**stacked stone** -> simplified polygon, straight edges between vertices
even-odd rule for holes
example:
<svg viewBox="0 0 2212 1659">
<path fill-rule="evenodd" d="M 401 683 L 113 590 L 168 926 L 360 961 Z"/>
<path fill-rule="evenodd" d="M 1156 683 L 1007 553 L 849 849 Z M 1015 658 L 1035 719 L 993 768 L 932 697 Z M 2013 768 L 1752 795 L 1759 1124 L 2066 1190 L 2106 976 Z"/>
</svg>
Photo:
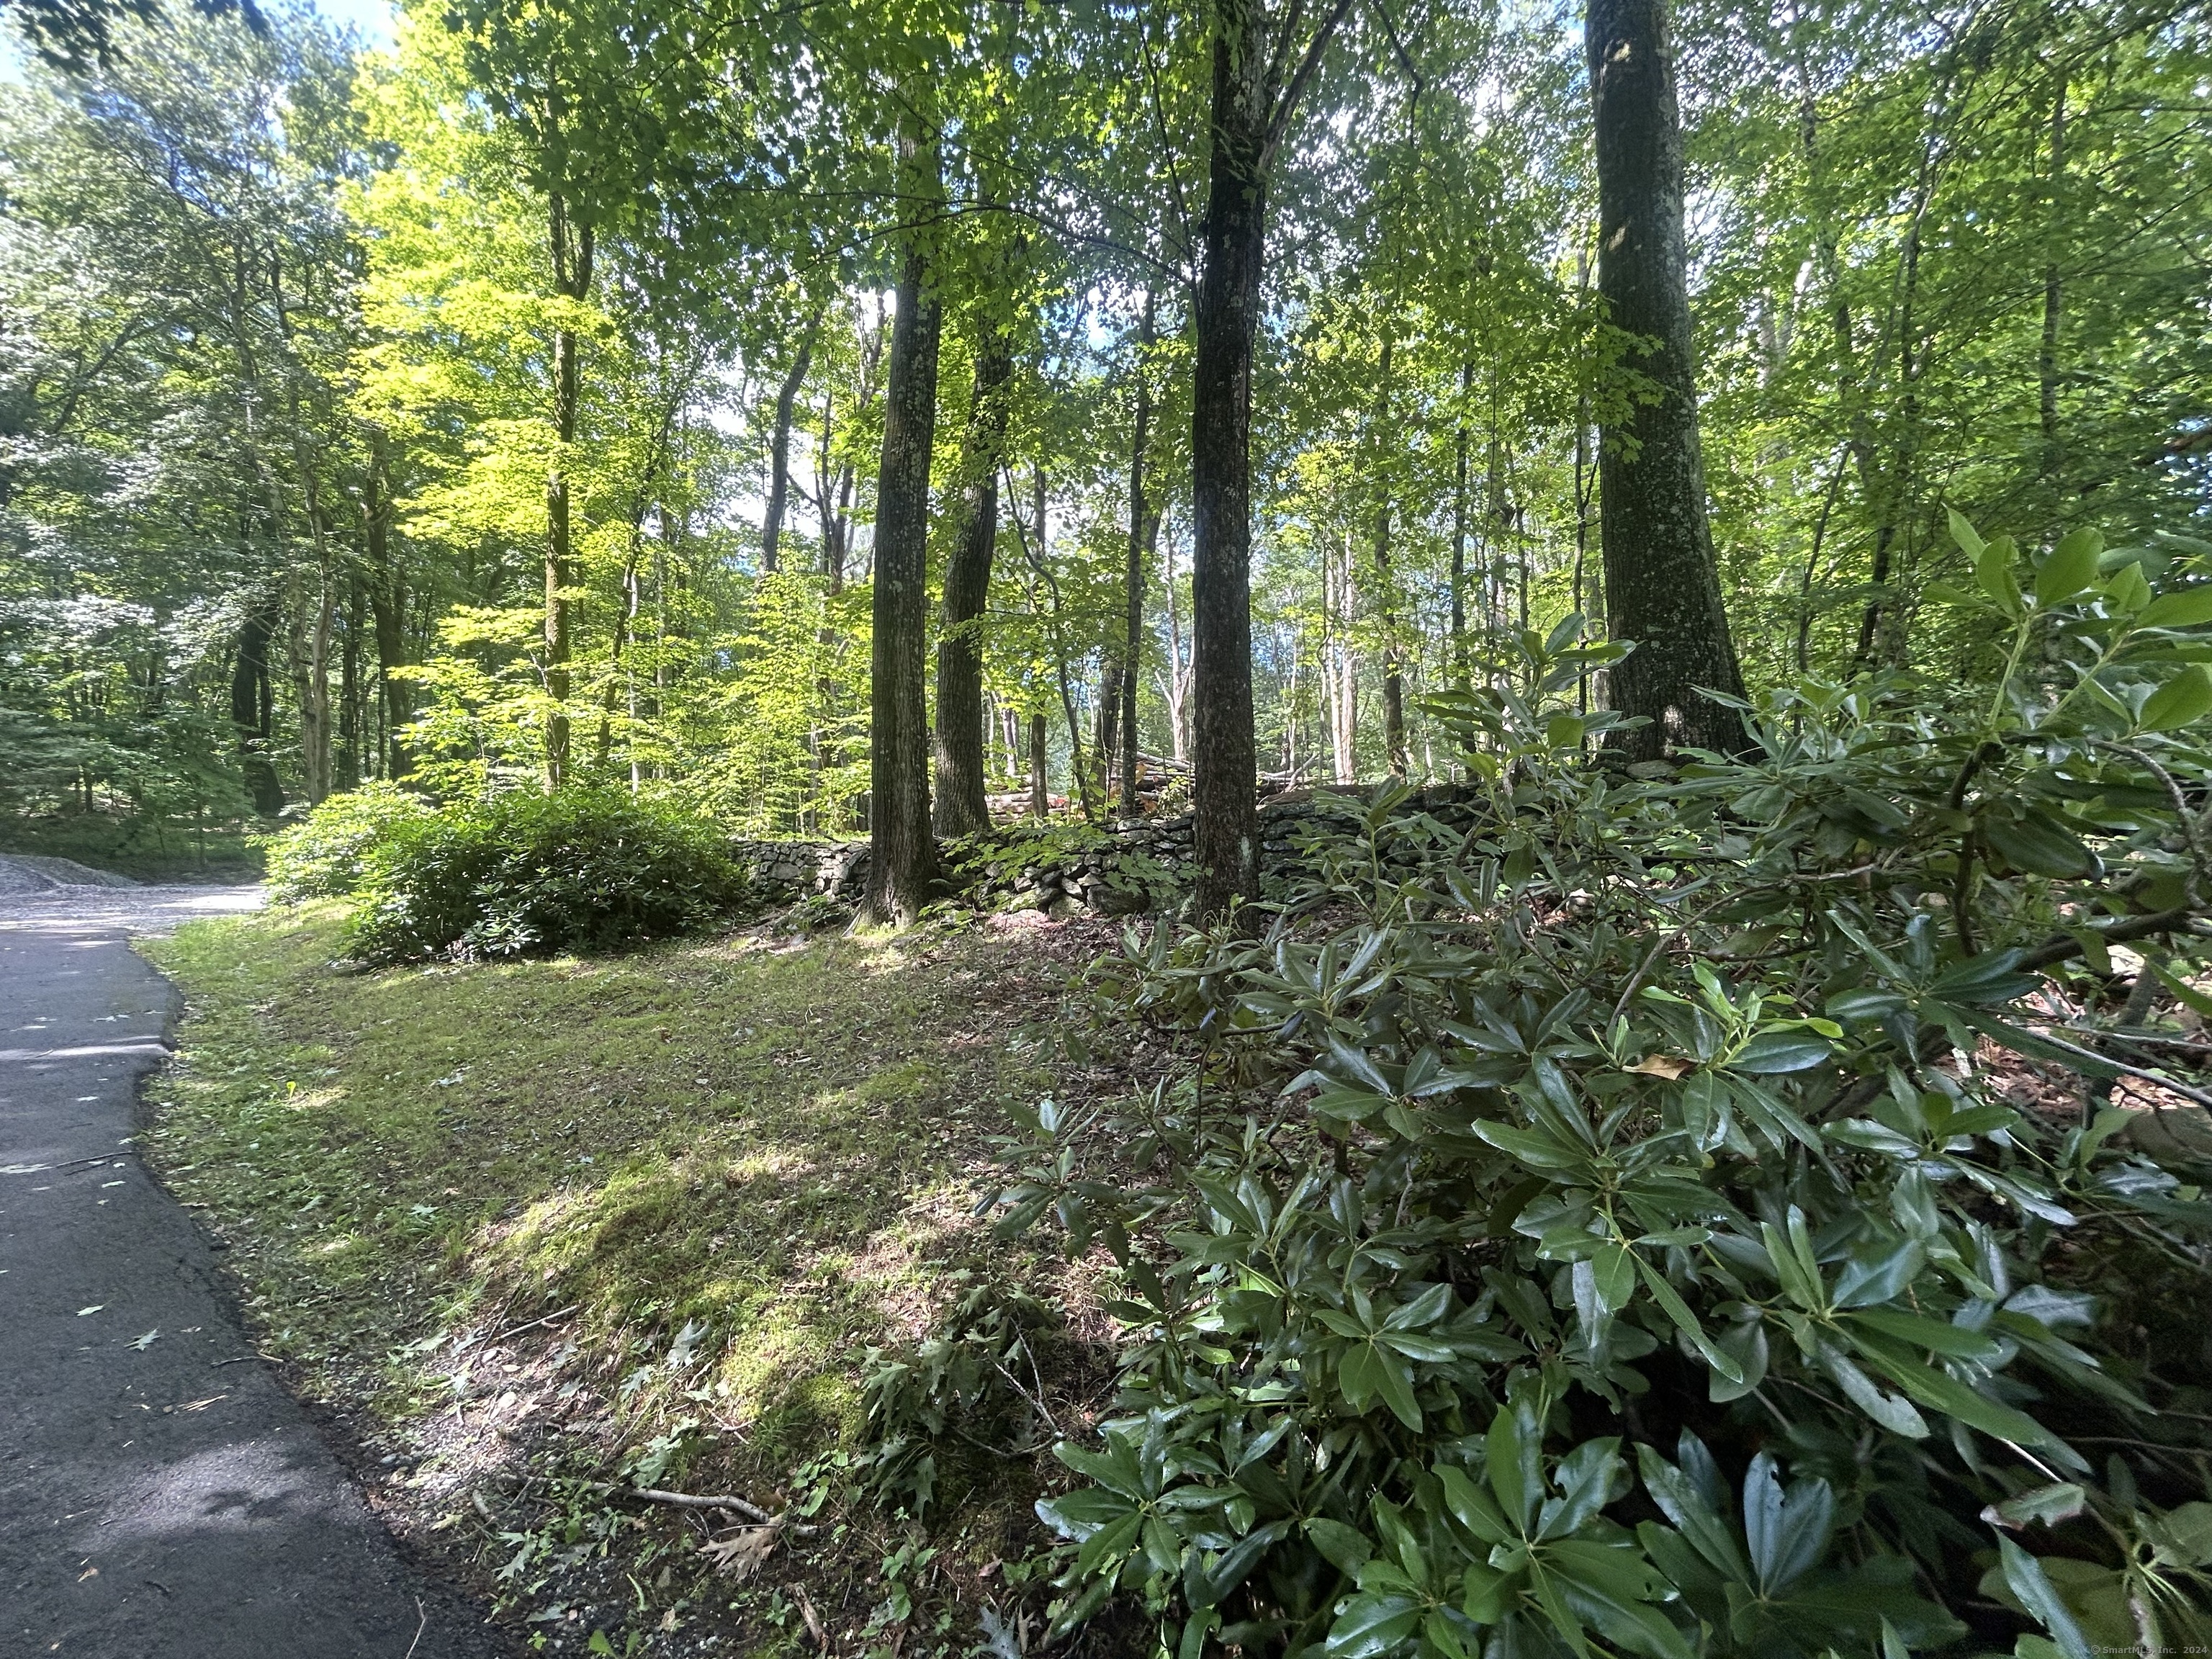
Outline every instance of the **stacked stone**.
<svg viewBox="0 0 2212 1659">
<path fill-rule="evenodd" d="M 1037 909 L 1059 919 L 1083 913 L 1125 915 L 1146 908 L 1146 896 L 1111 875 L 1121 860 L 1131 854 L 1147 857 L 1165 868 L 1179 887 L 1188 887 L 1194 854 L 1194 819 L 1187 813 L 1170 819 L 1127 821 L 1107 827 L 1108 843 L 1050 866 L 1030 863 L 983 882 L 977 896 L 1013 900 L 1015 908 Z M 769 893 L 799 897 L 822 895 L 852 899 L 864 884 L 868 850 L 866 842 L 795 841 L 733 841 L 732 853 L 750 869 L 755 884 Z M 1262 803 L 1258 811 L 1263 872 L 1290 877 L 1313 872 L 1300 843 L 1332 826 L 1348 834 L 1376 793 L 1368 788 L 1325 787 L 1278 795 Z M 1476 819 L 1479 794 L 1464 787 L 1437 784 L 1407 799 L 1404 811 L 1426 811 L 1455 829 L 1468 829 Z"/>
</svg>

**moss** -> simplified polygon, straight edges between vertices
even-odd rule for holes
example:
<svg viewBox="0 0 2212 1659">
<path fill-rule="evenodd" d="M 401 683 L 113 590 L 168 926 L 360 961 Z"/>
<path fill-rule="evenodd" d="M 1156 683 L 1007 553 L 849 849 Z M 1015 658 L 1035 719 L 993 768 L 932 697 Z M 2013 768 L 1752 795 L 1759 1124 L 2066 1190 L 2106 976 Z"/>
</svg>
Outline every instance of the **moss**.
<svg viewBox="0 0 2212 1659">
<path fill-rule="evenodd" d="M 540 1413 L 529 1473 L 612 1480 L 646 1448 L 665 1443 L 668 1476 L 743 1481 L 763 1498 L 787 1490 L 795 1468 L 857 1437 L 861 1354 L 917 1334 L 943 1301 L 947 1274 L 996 1255 L 969 1210 L 993 1182 L 988 1142 L 1008 1103 L 1045 1086 L 1043 1034 L 1056 1013 L 1066 967 L 1015 932 L 933 939 L 695 941 L 615 958 L 360 972 L 339 966 L 343 913 L 330 905 L 192 925 L 146 948 L 186 994 L 179 1062 L 161 1082 L 149 1152 L 170 1185 L 225 1237 L 264 1349 L 289 1365 L 295 1385 L 366 1420 L 371 1437 L 487 1480 L 484 1443 L 457 1449 L 445 1425 L 488 1387 L 456 1341 L 576 1307 L 535 1338 Z M 474 1525 L 458 1474 L 427 1525 Z M 696 1359 L 679 1369 L 659 1363 L 684 1341 Z"/>
</svg>

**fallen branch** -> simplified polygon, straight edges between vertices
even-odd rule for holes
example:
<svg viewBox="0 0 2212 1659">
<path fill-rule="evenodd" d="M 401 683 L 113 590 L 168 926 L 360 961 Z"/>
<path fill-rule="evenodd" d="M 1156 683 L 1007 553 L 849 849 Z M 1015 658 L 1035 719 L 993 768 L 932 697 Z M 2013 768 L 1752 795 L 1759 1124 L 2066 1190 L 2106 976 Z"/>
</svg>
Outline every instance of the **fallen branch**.
<svg viewBox="0 0 2212 1659">
<path fill-rule="evenodd" d="M 592 1483 L 592 1489 L 675 1507 L 704 1510 L 722 1510 L 743 1516 L 758 1524 L 774 1526 L 799 1536 L 812 1535 L 821 1529 L 817 1526 L 789 1522 L 785 1514 L 771 1514 L 745 1498 L 733 1495 L 708 1495 L 684 1493 L 659 1489 L 628 1487 L 608 1483 Z"/>
<path fill-rule="evenodd" d="M 2029 1035 L 2072 1056 L 2092 1061 L 2127 1077 L 2170 1090 L 2200 1105 L 2212 1109 L 2212 1096 L 2159 1073 L 2136 1066 L 2057 1037 L 2047 1030 L 2035 1030 L 2031 1028 Z M 2158 1109 L 2156 1101 L 2150 1102 L 2154 1110 Z"/>
<path fill-rule="evenodd" d="M 566 1317 L 579 1311 L 581 1304 L 572 1304 L 563 1309 L 511 1328 L 493 1337 L 463 1346 L 495 1346 L 514 1336 Z"/>
<path fill-rule="evenodd" d="M 2090 930 L 2099 941 L 2108 945 L 2184 928 L 2195 913 L 2185 906 L 2130 919 L 2107 928 Z M 2041 969 L 2085 953 L 2086 948 L 2081 939 L 2070 933 L 2058 935 L 2024 954 L 2018 966 L 2026 969 Z"/>
</svg>

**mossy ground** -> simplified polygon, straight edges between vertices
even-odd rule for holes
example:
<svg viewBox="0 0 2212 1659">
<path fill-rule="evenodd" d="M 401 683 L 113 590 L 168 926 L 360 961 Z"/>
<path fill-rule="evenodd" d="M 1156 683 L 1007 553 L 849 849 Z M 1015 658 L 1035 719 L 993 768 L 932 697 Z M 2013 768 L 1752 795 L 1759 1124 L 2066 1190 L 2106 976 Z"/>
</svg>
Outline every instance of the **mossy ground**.
<svg viewBox="0 0 2212 1659">
<path fill-rule="evenodd" d="M 592 1480 L 741 1491 L 776 1509 L 855 1441 L 863 1352 L 913 1340 L 969 1272 L 1036 1275 L 1042 1265 L 1011 1261 L 970 1213 L 994 1183 L 987 1138 L 1004 1127 L 1006 1105 L 1069 1080 L 1053 1048 L 1066 978 L 1107 942 L 1103 930 L 1023 917 L 894 940 L 743 935 L 610 958 L 361 972 L 342 966 L 343 915 L 331 906 L 194 925 L 147 948 L 187 997 L 179 1063 L 159 1085 L 149 1156 L 224 1244 L 258 1338 L 295 1387 L 353 1425 L 373 1498 L 406 1530 L 440 1533 L 462 1556 L 498 1565 L 501 1601 L 547 1650 L 760 1651 L 807 1638 L 802 1605 L 817 1605 L 831 1648 L 859 1655 L 898 1634 L 866 1597 L 904 1575 L 908 1597 L 987 1568 L 1022 1529 L 1021 1480 L 979 1483 L 928 1534 L 855 1513 L 805 1547 L 822 1559 L 811 1601 L 788 1558 L 734 1593 L 696 1552 L 705 1519 L 609 1501 Z M 938 1550 L 922 1567 L 878 1563 L 901 1547 Z"/>
</svg>

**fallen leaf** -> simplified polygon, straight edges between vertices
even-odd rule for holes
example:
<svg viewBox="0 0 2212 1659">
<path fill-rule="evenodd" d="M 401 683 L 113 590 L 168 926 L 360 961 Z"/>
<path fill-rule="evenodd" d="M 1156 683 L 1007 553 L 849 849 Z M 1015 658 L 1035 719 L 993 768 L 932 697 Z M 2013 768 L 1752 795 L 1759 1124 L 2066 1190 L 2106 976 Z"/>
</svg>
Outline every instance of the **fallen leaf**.
<svg viewBox="0 0 2212 1659">
<path fill-rule="evenodd" d="M 657 1628 L 661 1632 L 672 1633 L 677 1632 L 679 1627 L 677 1622 L 675 1610 L 672 1607 L 665 1611 Z"/>
<path fill-rule="evenodd" d="M 700 1548 L 720 1573 L 740 1584 L 759 1571 L 776 1547 L 778 1528 L 771 1524 L 743 1528 L 728 1537 L 702 1544 Z"/>
<path fill-rule="evenodd" d="M 76 1316 L 82 1317 L 101 1311 L 106 1304 L 93 1304 L 77 1310 Z"/>
<path fill-rule="evenodd" d="M 129 1344 L 132 1349 L 143 1352 L 149 1349 L 159 1337 L 161 1334 L 158 1328 L 144 1334 Z"/>
<path fill-rule="evenodd" d="M 1677 1080 L 1693 1068 L 1692 1062 L 1669 1056 L 1654 1054 L 1646 1057 L 1627 1069 L 1632 1074 L 1655 1076 L 1668 1080 Z"/>
</svg>

